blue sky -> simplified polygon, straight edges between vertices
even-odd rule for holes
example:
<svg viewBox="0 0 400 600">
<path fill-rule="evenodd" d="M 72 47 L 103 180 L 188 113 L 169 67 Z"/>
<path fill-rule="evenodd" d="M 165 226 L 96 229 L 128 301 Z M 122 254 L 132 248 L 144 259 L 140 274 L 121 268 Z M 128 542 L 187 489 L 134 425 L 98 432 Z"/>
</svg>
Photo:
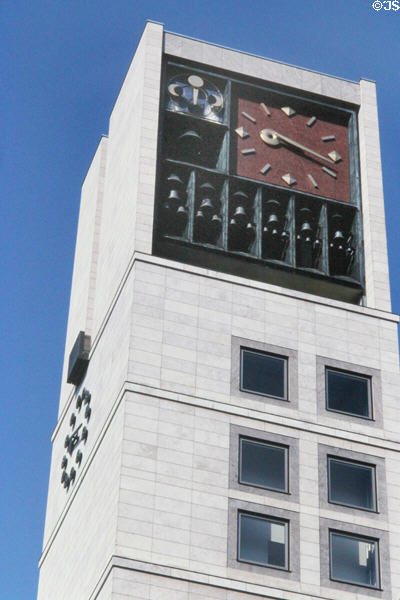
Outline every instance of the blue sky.
<svg viewBox="0 0 400 600">
<path fill-rule="evenodd" d="M 399 159 L 400 122 L 399 118 L 400 92 L 399 66 L 400 46 L 400 10 L 373 10 L 371 0 L 267 0 L 186 2 L 174 0 L 3 0 L 1 9 L 0 57 L 4 81 L 1 102 L 2 126 L 0 165 L 2 191 L 0 229 L 2 288 L 0 299 L 1 337 L 0 358 L 2 391 L 0 437 L 2 444 L 0 510 L 0 597 L 9 600 L 27 600 L 36 597 L 37 565 L 41 549 L 51 448 L 50 439 L 56 420 L 81 184 L 100 138 L 108 129 L 108 118 L 147 18 L 164 23 L 167 30 L 357 81 L 361 76 L 377 81 L 384 182 L 392 288 L 393 312 L 400 312 Z"/>
</svg>

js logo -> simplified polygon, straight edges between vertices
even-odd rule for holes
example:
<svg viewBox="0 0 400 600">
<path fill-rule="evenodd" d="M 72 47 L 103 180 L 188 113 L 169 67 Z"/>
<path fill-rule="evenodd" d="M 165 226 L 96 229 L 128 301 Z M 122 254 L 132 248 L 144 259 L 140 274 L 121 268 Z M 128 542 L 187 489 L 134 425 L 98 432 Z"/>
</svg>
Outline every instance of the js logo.
<svg viewBox="0 0 400 600">
<path fill-rule="evenodd" d="M 398 0 L 375 0 L 372 4 L 373 9 L 377 11 L 383 10 L 388 11 L 396 11 L 400 9 L 400 1 Z"/>
</svg>

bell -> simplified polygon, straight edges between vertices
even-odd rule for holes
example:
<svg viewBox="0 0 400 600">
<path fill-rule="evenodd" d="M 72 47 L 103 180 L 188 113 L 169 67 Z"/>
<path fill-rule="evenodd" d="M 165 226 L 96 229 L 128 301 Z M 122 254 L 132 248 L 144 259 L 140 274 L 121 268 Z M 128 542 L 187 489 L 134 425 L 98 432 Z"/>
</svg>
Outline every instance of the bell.
<svg viewBox="0 0 400 600">
<path fill-rule="evenodd" d="M 192 142 L 196 141 L 197 142 L 201 142 L 202 140 L 201 136 L 195 131 L 193 130 L 188 130 L 184 132 L 179 136 L 178 135 L 178 140 L 181 141 L 188 142 L 186 141 Z"/>
<path fill-rule="evenodd" d="M 238 191 L 233 194 L 231 198 L 231 202 L 235 205 L 242 205 L 247 206 L 249 202 L 249 198 L 247 194 L 242 191 Z"/>
<path fill-rule="evenodd" d="M 167 179 L 168 184 L 173 185 L 179 187 L 183 186 L 183 182 L 179 175 L 175 174 L 171 174 Z"/>
<path fill-rule="evenodd" d="M 304 237 L 312 233 L 312 228 L 310 223 L 309 222 L 305 222 L 301 225 L 300 232 L 302 237 Z"/>
<path fill-rule="evenodd" d="M 183 206 L 179 206 L 176 213 L 176 217 L 178 232 L 180 234 L 182 234 L 184 229 L 186 226 L 188 218 L 187 209 Z"/>
<path fill-rule="evenodd" d="M 279 221 L 278 216 L 275 214 L 271 214 L 268 218 L 267 223 L 268 221 L 268 224 L 278 223 Z"/>
<path fill-rule="evenodd" d="M 253 224 L 252 223 L 248 223 L 246 229 L 246 236 L 248 241 L 248 245 L 249 245 L 254 241 L 255 237 L 255 228 Z"/>
<path fill-rule="evenodd" d="M 203 199 L 200 205 L 200 210 L 204 211 L 207 213 L 213 212 L 214 208 L 212 201 L 208 198 L 204 198 L 206 199 Z"/>
<path fill-rule="evenodd" d="M 215 186 L 210 183 L 204 183 L 199 186 L 199 190 L 202 195 L 202 196 L 209 195 L 213 198 L 215 196 L 216 192 Z"/>
<path fill-rule="evenodd" d="M 178 191 L 179 190 L 174 189 L 172 191 L 171 189 L 168 197 L 168 201 L 179 201 L 180 199 L 180 195 Z"/>
<path fill-rule="evenodd" d="M 222 228 L 222 220 L 220 216 L 216 214 L 214 214 L 211 220 L 211 224 L 212 236 L 215 243 L 216 240 L 220 235 Z"/>
<path fill-rule="evenodd" d="M 336 241 L 338 240 L 340 241 L 344 239 L 344 236 L 342 231 L 338 230 L 334 233 L 333 239 Z"/>
<path fill-rule="evenodd" d="M 243 206 L 238 206 L 234 212 L 234 217 L 235 221 L 243 226 L 247 223 L 248 219 L 245 210 Z"/>
<path fill-rule="evenodd" d="M 162 210 L 164 214 L 165 215 L 169 215 L 171 212 L 171 207 L 169 203 L 168 202 L 164 202 L 162 206 Z"/>
</svg>

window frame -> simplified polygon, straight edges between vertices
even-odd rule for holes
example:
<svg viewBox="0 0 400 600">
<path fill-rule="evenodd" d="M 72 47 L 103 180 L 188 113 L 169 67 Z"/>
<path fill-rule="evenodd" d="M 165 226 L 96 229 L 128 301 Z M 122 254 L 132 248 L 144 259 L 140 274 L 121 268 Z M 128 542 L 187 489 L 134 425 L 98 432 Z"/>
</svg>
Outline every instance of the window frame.
<svg viewBox="0 0 400 600">
<path fill-rule="evenodd" d="M 331 454 L 327 454 L 327 500 L 329 504 L 333 504 L 337 506 L 342 506 L 371 513 L 376 513 L 378 512 L 377 478 L 376 465 L 371 463 L 367 463 Z M 338 462 L 356 465 L 370 468 L 373 474 L 372 481 L 372 486 L 373 508 L 360 507 L 359 505 L 340 502 L 335 501 L 331 499 L 331 481 L 330 464 L 332 460 Z"/>
<path fill-rule="evenodd" d="M 300 581 L 300 516 L 299 511 L 257 503 L 257 500 L 251 502 L 229 497 L 228 500 L 228 531 L 227 564 L 228 567 L 236 570 L 236 577 L 242 579 L 241 571 L 247 572 L 246 579 L 249 573 L 292 581 Z M 238 560 L 238 511 L 254 514 L 277 521 L 287 521 L 289 525 L 288 532 L 288 562 L 289 570 L 246 562 Z"/>
<path fill-rule="evenodd" d="M 238 484 L 263 490 L 267 490 L 282 494 L 289 494 L 289 459 L 290 447 L 287 445 L 270 441 L 264 440 L 246 435 L 239 434 L 238 449 L 239 453 L 238 460 L 238 471 L 237 469 Z M 242 445 L 243 441 L 281 449 L 284 451 L 284 462 L 285 466 L 284 479 L 284 489 L 275 488 L 270 486 L 265 486 L 242 480 Z"/>
<path fill-rule="evenodd" d="M 289 572 L 290 570 L 290 520 L 278 518 L 262 514 L 250 512 L 245 510 L 237 510 L 237 560 L 238 562 L 261 567 L 266 567 L 270 569 L 276 569 L 280 571 Z M 283 567 L 278 566 L 268 563 L 247 560 L 240 558 L 241 526 L 241 518 L 243 515 L 271 523 L 277 523 L 281 525 L 285 525 L 285 566 Z"/>
<path fill-rule="evenodd" d="M 332 581 L 344 584 L 378 591 L 381 590 L 381 570 L 380 551 L 379 538 L 374 538 L 366 536 L 334 529 L 329 529 L 329 576 Z M 346 538 L 370 543 L 372 542 L 376 545 L 375 560 L 375 564 L 377 585 L 369 585 L 344 579 L 340 579 L 332 576 L 332 535 L 334 535 Z"/>
<path fill-rule="evenodd" d="M 280 429 L 270 425 L 268 431 L 250 428 L 231 423 L 230 428 L 229 459 L 229 488 L 235 490 L 246 493 L 248 497 L 255 496 L 261 496 L 267 498 L 272 498 L 281 503 L 290 502 L 299 502 L 299 439 L 279 434 Z M 288 470 L 287 474 L 288 484 L 288 492 L 277 491 L 272 489 L 245 484 L 239 482 L 239 443 L 240 437 L 249 439 L 272 445 L 288 447 Z"/>
<path fill-rule="evenodd" d="M 373 401 L 372 382 L 372 378 L 370 375 L 366 375 L 343 369 L 326 365 L 325 368 L 325 407 L 327 411 L 350 416 L 359 419 L 363 419 L 367 421 L 373 421 L 374 419 Z M 367 380 L 368 384 L 368 416 L 359 415 L 353 412 L 339 410 L 329 407 L 329 397 L 328 374 L 330 372 L 336 372 L 355 377 L 355 378 Z"/>
<path fill-rule="evenodd" d="M 382 387 L 380 370 L 368 367 L 363 365 L 351 363 L 324 356 L 316 355 L 317 384 L 317 410 L 322 422 L 341 421 L 341 428 L 348 431 L 352 429 L 354 423 L 358 423 L 360 427 L 369 428 L 383 428 Z M 369 377 L 371 384 L 371 403 L 372 419 L 360 417 L 351 413 L 344 413 L 333 410 L 328 410 L 326 404 L 326 367 L 334 370 L 345 371 L 360 376 Z"/>
<path fill-rule="evenodd" d="M 282 413 L 286 413 L 298 408 L 298 351 L 290 348 L 231 335 L 231 372 L 230 393 L 233 401 L 241 406 L 252 408 L 265 412 L 269 412 L 269 406 L 279 407 L 279 409 Z M 241 348 L 247 348 L 254 351 L 283 357 L 287 359 L 287 386 L 286 390 L 287 394 L 287 401 L 282 399 L 260 394 L 253 392 L 241 391 Z"/>
<path fill-rule="evenodd" d="M 319 519 L 320 557 L 320 582 L 321 586 L 330 592 L 321 594 L 325 596 L 338 597 L 340 591 L 347 592 L 353 594 L 359 591 L 359 594 L 383 600 L 392 600 L 391 583 L 390 552 L 389 533 L 382 523 L 376 523 L 376 527 L 360 525 L 352 519 L 348 521 L 343 515 L 338 515 L 336 519 L 321 517 Z M 368 587 L 358 584 L 353 584 L 331 579 L 330 574 L 330 530 L 336 531 L 354 537 L 378 540 L 379 544 L 379 574 L 380 588 Z"/>
<path fill-rule="evenodd" d="M 283 355 L 277 354 L 272 352 L 264 351 L 249 347 L 241 346 L 240 349 L 240 380 L 239 387 L 240 391 L 247 393 L 274 399 L 277 400 L 287 402 L 289 401 L 288 369 L 288 357 Z M 243 358 L 244 352 L 266 356 L 282 360 L 284 364 L 283 382 L 284 396 L 279 396 L 245 388 L 243 384 Z"/>
</svg>

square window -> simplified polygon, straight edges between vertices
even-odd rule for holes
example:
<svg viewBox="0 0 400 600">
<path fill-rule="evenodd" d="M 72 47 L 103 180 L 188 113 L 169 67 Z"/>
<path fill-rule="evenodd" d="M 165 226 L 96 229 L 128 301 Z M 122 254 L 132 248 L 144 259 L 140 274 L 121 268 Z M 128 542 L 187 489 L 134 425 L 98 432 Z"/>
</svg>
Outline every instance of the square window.
<svg viewBox="0 0 400 600">
<path fill-rule="evenodd" d="M 329 502 L 371 511 L 376 511 L 375 466 L 336 458 L 332 457 L 328 457 L 328 496 Z"/>
<path fill-rule="evenodd" d="M 359 375 L 344 371 L 326 368 L 326 395 L 327 409 L 333 411 L 356 416 L 368 419 L 372 419 L 371 395 L 371 381 L 369 377 Z"/>
<path fill-rule="evenodd" d="M 238 560 L 254 564 L 288 570 L 288 522 L 264 517 L 249 513 L 239 512 L 238 517 L 239 521 L 238 526 Z"/>
<path fill-rule="evenodd" d="M 379 588 L 380 584 L 378 564 L 379 566 L 379 554 L 378 541 L 370 538 L 366 538 L 354 535 L 330 531 L 330 575 L 331 579 L 347 583 L 375 588 Z"/>
<path fill-rule="evenodd" d="M 239 444 L 239 483 L 283 492 L 288 492 L 288 447 L 267 443 L 252 439 L 248 439 L 241 437 Z"/>
<path fill-rule="evenodd" d="M 246 349 L 241 349 L 241 377 L 240 386 L 241 390 L 253 393 L 260 394 L 283 400 L 287 400 L 287 358 L 276 355 L 264 353 Z"/>
</svg>

